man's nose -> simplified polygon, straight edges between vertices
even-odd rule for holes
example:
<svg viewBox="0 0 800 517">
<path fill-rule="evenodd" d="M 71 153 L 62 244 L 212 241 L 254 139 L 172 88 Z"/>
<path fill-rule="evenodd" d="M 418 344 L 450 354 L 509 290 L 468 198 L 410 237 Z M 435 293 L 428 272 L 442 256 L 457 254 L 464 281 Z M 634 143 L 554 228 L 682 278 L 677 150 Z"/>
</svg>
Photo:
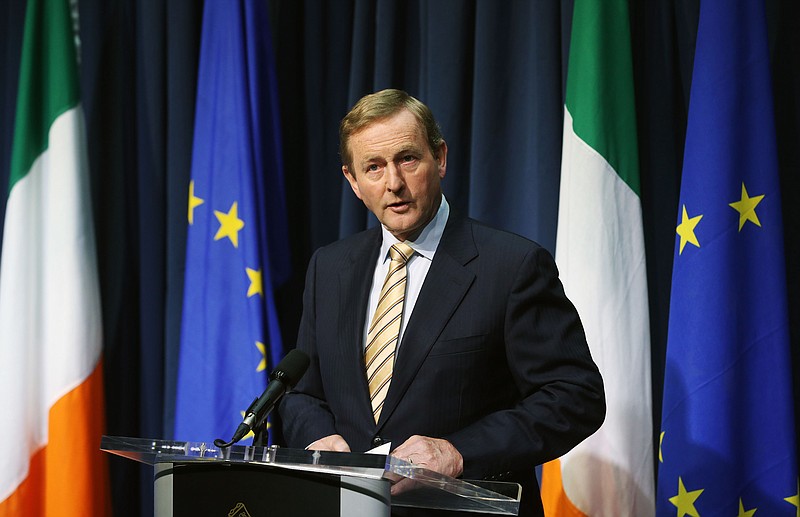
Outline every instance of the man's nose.
<svg viewBox="0 0 800 517">
<path fill-rule="evenodd" d="M 395 192 L 400 192 L 405 186 L 402 170 L 395 163 L 391 163 L 387 165 L 386 184 L 387 191 Z"/>
</svg>

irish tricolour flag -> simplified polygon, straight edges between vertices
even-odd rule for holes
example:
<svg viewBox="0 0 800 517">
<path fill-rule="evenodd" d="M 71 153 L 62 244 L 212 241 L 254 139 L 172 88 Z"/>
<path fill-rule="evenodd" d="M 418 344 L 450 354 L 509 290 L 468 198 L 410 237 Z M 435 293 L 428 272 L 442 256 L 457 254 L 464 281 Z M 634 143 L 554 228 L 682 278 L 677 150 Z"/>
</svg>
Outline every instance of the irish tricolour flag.
<svg viewBox="0 0 800 517">
<path fill-rule="evenodd" d="M 0 442 L 0 516 L 91 516 L 108 514 L 107 477 L 99 447 L 104 418 L 101 359 L 101 317 L 83 116 L 79 101 L 75 36 L 68 0 L 28 0 L 9 185 L 1 191 L 8 195 L 0 269 Z"/>
<path fill-rule="evenodd" d="M 575 0 L 568 70 L 556 256 L 567 294 L 573 300 L 584 324 L 592 354 L 602 373 L 606 389 L 607 417 L 600 430 L 566 455 L 544 466 L 542 494 L 547 516 L 626 516 L 645 517 L 654 513 L 649 320 L 640 195 L 633 80 L 627 0 Z"/>
</svg>

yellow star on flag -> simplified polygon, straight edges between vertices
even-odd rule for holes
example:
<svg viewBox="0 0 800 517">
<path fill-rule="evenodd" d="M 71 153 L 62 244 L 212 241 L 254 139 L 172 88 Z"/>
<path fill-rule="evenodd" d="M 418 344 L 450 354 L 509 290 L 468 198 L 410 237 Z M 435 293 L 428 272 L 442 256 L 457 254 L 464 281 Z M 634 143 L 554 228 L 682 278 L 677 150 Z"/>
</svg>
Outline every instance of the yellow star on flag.
<svg viewBox="0 0 800 517">
<path fill-rule="evenodd" d="M 765 196 L 761 195 L 749 197 L 743 181 L 742 183 L 741 196 L 741 200 L 728 204 L 739 213 L 739 230 L 740 232 L 746 221 L 749 221 L 760 227 L 761 225 L 759 220 L 755 211 L 756 206 L 762 201 Z"/>
<path fill-rule="evenodd" d="M 264 371 L 266 368 L 267 363 L 266 356 L 266 349 L 263 343 L 256 341 L 255 345 L 261 354 L 262 358 L 257 367 L 257 372 Z"/>
<path fill-rule="evenodd" d="M 659 447 L 658 452 L 659 462 L 663 463 L 662 447 L 664 438 L 665 432 L 662 431 L 660 434 L 659 443 Z"/>
<path fill-rule="evenodd" d="M 260 269 L 256 270 L 250 268 L 246 268 L 246 272 L 250 280 L 250 285 L 247 292 L 247 298 L 251 297 L 257 294 L 263 296 L 263 290 L 262 273 Z"/>
<path fill-rule="evenodd" d="M 693 517 L 700 517 L 694 505 L 694 503 L 704 490 L 702 489 L 687 492 L 684 485 L 681 477 L 679 477 L 679 481 L 678 494 L 668 499 L 678 510 L 677 517 L 682 517 L 686 515 L 689 515 Z"/>
<path fill-rule="evenodd" d="M 188 221 L 191 226 L 193 223 L 193 213 L 195 208 L 203 204 L 204 200 L 200 198 L 195 196 L 195 181 L 191 179 L 189 189 L 188 215 Z"/>
<path fill-rule="evenodd" d="M 245 225 L 244 221 L 238 218 L 238 203 L 234 201 L 228 213 L 215 210 L 214 213 L 220 223 L 220 227 L 214 238 L 215 241 L 223 238 L 227 236 L 235 247 L 238 248 L 238 233 Z"/>
<path fill-rule="evenodd" d="M 793 505 L 797 508 L 796 513 L 796 517 L 800 517 L 800 478 L 798 481 L 796 494 L 794 495 L 783 499 L 788 503 Z"/>
<path fill-rule="evenodd" d="M 737 517 L 753 517 L 757 509 L 758 508 L 755 508 L 751 510 L 745 510 L 743 504 L 741 497 L 739 500 L 739 511 Z"/>
<path fill-rule="evenodd" d="M 700 245 L 694 232 L 695 228 L 704 215 L 701 215 L 689 218 L 685 205 L 683 205 L 682 214 L 682 222 L 677 226 L 676 231 L 680 238 L 679 256 L 681 254 L 687 242 L 691 243 L 699 248 Z"/>
</svg>

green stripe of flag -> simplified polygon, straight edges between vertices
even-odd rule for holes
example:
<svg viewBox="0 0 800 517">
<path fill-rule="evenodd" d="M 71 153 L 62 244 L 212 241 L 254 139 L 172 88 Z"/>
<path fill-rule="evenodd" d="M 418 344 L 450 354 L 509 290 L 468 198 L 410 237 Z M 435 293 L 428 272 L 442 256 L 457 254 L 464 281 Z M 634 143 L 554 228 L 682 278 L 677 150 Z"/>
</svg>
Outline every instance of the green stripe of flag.
<svg viewBox="0 0 800 517">
<path fill-rule="evenodd" d="M 26 18 L 21 64 L 9 184 L 9 192 L 17 182 L 27 174 L 36 158 L 48 147 L 48 135 L 50 127 L 56 118 L 79 102 L 78 79 L 69 0 L 29 0 Z"/>
<path fill-rule="evenodd" d="M 640 197 L 640 191 L 632 63 L 627 2 L 623 0 L 603 0 L 595 2 L 575 2 L 566 94 L 566 107 L 573 117 L 574 131 L 579 137 L 604 157 L 622 179 Z"/>
</svg>

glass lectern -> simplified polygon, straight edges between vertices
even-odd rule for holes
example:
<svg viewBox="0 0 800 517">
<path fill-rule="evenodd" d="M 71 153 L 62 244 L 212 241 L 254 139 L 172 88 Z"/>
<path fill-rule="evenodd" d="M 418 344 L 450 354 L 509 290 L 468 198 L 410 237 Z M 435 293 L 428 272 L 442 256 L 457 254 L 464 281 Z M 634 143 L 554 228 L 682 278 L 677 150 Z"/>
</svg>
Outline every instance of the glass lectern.
<svg viewBox="0 0 800 517">
<path fill-rule="evenodd" d="M 391 507 L 442 509 L 502 515 L 517 515 L 521 494 L 520 485 L 513 483 L 460 480 L 445 476 L 389 455 L 311 451 L 276 447 L 258 447 L 237 445 L 227 448 L 216 447 L 212 442 L 186 442 L 103 436 L 100 450 L 154 466 L 156 517 L 180 517 L 184 515 L 216 515 L 232 517 L 255 517 L 259 515 L 304 516 L 389 516 Z M 397 486 L 395 495 L 389 495 L 392 484 Z"/>
</svg>

